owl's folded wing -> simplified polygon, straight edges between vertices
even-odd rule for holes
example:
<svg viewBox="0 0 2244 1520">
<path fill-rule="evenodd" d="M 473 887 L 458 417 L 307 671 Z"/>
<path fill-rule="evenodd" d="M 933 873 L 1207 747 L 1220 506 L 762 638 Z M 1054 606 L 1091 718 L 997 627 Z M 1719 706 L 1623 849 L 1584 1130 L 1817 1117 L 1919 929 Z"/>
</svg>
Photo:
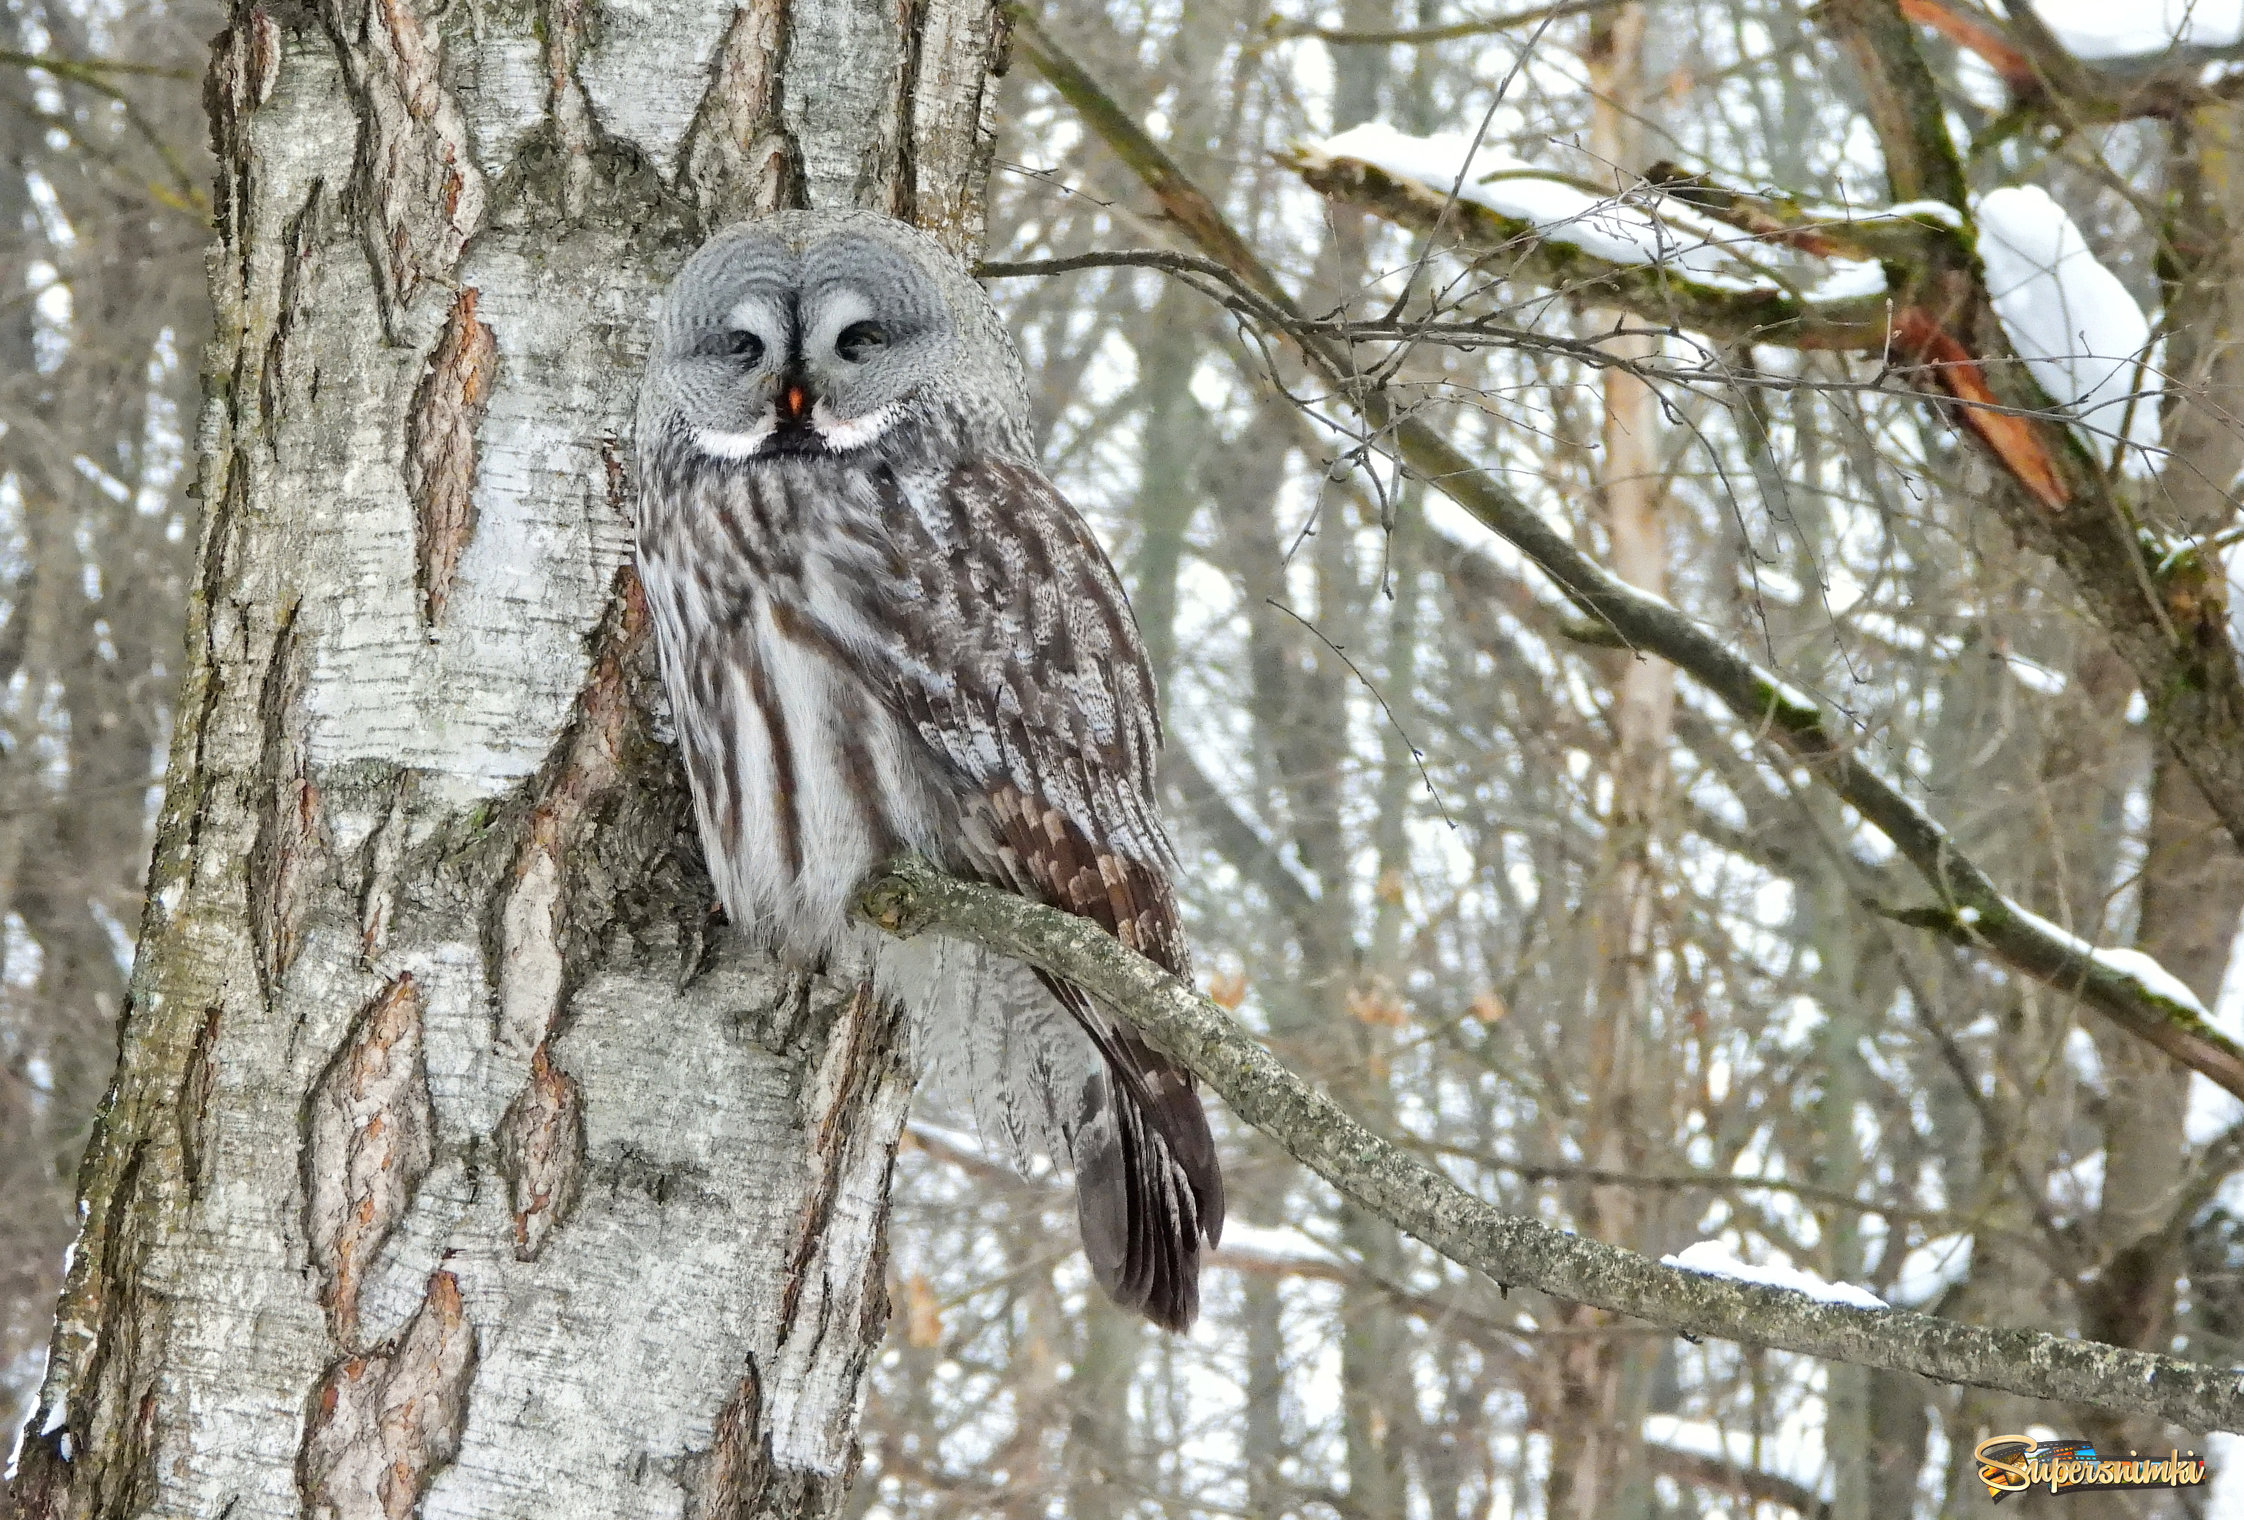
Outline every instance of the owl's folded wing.
<svg viewBox="0 0 2244 1520">
<path fill-rule="evenodd" d="M 886 630 L 898 709 L 959 780 L 962 827 L 957 864 L 993 884 L 1086 917 L 1176 974 L 1190 971 L 1168 872 L 1174 857 L 1156 815 L 1154 767 L 1161 735 L 1150 670 L 1119 580 L 1086 526 L 1047 480 L 1025 463 L 987 456 L 962 463 L 919 490 L 898 482 L 886 513 L 901 562 L 876 621 Z M 1070 985 L 1046 978 L 1053 994 L 1099 1049 L 1117 1104 L 1095 1083 L 1083 1096 L 1084 1121 L 1075 1143 L 1085 1238 L 1103 1284 L 1118 1298 L 1173 1326 L 1188 1322 L 1195 1304 L 1199 1238 L 1218 1239 L 1225 1202 L 1212 1139 L 1191 1075 L 1147 1044 L 1134 1028 Z"/>
</svg>

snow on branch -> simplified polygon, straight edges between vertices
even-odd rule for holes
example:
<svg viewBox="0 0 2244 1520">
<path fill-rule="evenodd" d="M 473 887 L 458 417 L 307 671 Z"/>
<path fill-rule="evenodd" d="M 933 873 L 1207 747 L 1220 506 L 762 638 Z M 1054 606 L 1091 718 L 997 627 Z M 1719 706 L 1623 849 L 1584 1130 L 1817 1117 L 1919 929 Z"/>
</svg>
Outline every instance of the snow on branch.
<svg viewBox="0 0 2244 1520">
<path fill-rule="evenodd" d="M 2088 0 L 2032 0 L 2032 11 L 2060 46 L 2075 57 L 2091 63 L 2144 58 L 2174 50 L 2221 51 L 2244 44 L 2244 0 Z"/>
<path fill-rule="evenodd" d="M 1884 277 L 1875 262 L 1864 258 L 1802 259 L 1795 244 L 1762 238 L 1647 184 L 1625 196 L 1604 194 L 1485 147 L 1467 159 L 1467 140 L 1451 135 L 1414 139 L 1381 124 L 1367 124 L 1317 144 L 1292 148 L 1284 159 L 1314 189 L 1420 231 L 1438 227 L 1469 256 L 1506 258 L 1517 272 L 1552 285 L 1593 286 L 1599 304 L 1721 338 L 1812 348 L 1879 353 L 1888 341 Z"/>
<path fill-rule="evenodd" d="M 979 943 L 1083 987 L 1221 1094 L 1234 1111 L 1350 1197 L 1457 1263 L 1497 1281 L 1705 1336 L 2048 1399 L 2150 1415 L 2193 1429 L 2237 1429 L 2244 1420 L 2244 1386 L 2237 1371 L 2031 1330 L 1990 1328 L 1904 1311 L 1828 1302 L 1798 1291 L 1654 1262 L 1645 1256 L 1504 1213 L 1371 1131 L 1282 1065 L 1218 1006 L 1086 920 L 1003 891 L 950 879 L 918 859 L 904 857 L 865 885 L 858 910 L 868 921 L 901 938 L 935 931 Z"/>
<path fill-rule="evenodd" d="M 1675 205 L 1641 205 L 1621 195 L 1598 194 L 1485 144 L 1476 149 L 1459 134 L 1410 137 L 1381 122 L 1360 125 L 1323 141 L 1313 151 L 1329 158 L 1353 158 L 1446 194 L 1456 184 L 1458 197 L 1616 264 L 1663 263 L 1717 289 L 1774 289 L 1774 282 L 1735 259 L 1732 246 L 1746 240 L 1741 233 Z"/>
<path fill-rule="evenodd" d="M 1933 224 L 1953 234 L 1966 231 L 1961 213 L 1942 202 L 1917 201 L 1885 208 L 1804 208 L 1694 183 L 1646 184 L 1624 195 L 1603 194 L 1454 133 L 1417 138 L 1371 122 L 1293 152 L 1290 161 L 1315 189 L 1365 203 L 1396 221 L 1423 228 L 1447 222 L 1459 241 L 1477 252 L 1512 251 L 1531 259 L 1538 245 L 1563 244 L 1568 280 L 1598 279 L 1602 298 L 1647 318 L 1758 341 L 1878 353 L 1891 343 L 1881 308 L 1888 284 L 1878 259 L 1907 255 Z M 2071 218 L 2039 187 L 1995 189 L 1977 201 L 1978 243 L 1990 300 L 2010 342 L 2044 392 L 2085 424 L 2108 458 L 2113 439 L 2155 448 L 2158 417 L 2151 324 L 2116 275 L 2096 260 Z M 1865 299 L 1882 303 L 1877 314 L 1852 307 Z"/>
<path fill-rule="evenodd" d="M 2039 186 L 1994 189 L 1977 200 L 1978 246 L 1991 304 L 2011 344 L 2044 392 L 2083 421 L 2107 457 L 2115 439 L 2155 448 L 2160 438 L 2151 324 L 2117 276 L 2096 260 L 2070 216 Z"/>
<path fill-rule="evenodd" d="M 1661 1257 L 1661 1265 L 1737 1281 L 1761 1284 L 1799 1293 L 1815 1301 L 1845 1305 L 1868 1310 L 1884 1310 L 1890 1307 L 1883 1299 L 1854 1283 L 1831 1283 L 1811 1272 L 1788 1266 L 1748 1264 L 1735 1256 L 1720 1241 L 1699 1241 L 1679 1252 Z"/>
</svg>

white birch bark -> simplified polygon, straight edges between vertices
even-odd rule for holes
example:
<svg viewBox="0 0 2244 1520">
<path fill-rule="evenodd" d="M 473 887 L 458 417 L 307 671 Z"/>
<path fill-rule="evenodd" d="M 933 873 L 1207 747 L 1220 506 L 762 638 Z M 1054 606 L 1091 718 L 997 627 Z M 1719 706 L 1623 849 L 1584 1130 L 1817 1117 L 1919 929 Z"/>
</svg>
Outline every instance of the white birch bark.
<svg viewBox="0 0 2244 1520">
<path fill-rule="evenodd" d="M 780 201 L 871 205 L 913 217 L 962 249 L 977 241 L 988 144 L 984 84 L 1003 40 L 987 0 L 605 0 L 452 6 L 394 0 L 240 4 L 216 47 L 208 90 L 221 173 L 200 468 L 208 515 L 179 722 L 121 1059 L 81 1180 L 83 1225 L 15 1495 L 30 1516 L 600 1517 L 830 1514 L 853 1467 L 859 1380 L 883 1326 L 886 1182 L 911 1083 L 893 1019 L 849 988 L 792 976 L 712 935 L 682 784 L 665 738 L 628 548 L 628 427 L 650 296 L 714 225 Z"/>
</svg>

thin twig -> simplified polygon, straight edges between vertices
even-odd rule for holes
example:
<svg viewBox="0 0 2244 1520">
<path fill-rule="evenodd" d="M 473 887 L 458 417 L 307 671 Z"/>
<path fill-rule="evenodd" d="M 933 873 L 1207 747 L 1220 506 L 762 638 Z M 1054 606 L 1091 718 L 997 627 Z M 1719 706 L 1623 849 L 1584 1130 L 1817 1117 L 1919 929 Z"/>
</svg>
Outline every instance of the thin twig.
<svg viewBox="0 0 2244 1520">
<path fill-rule="evenodd" d="M 1562 0 L 1554 4 L 1514 13 L 1421 28 L 1353 30 L 1323 27 L 1308 23 L 1272 22 L 1269 31 L 1274 40 L 1312 39 L 1335 45 L 1423 46 L 1504 32 L 1617 8 L 1631 0 Z"/>
<path fill-rule="evenodd" d="M 1332 640 L 1307 619 L 1273 598 L 1266 598 L 1267 604 L 1293 619 L 1323 643 L 1348 669 L 1381 706 L 1390 724 L 1409 750 L 1445 824 L 1453 830 L 1457 827 L 1425 765 L 1424 753 L 1404 728 L 1385 696 L 1355 663 L 1343 647 Z"/>
<path fill-rule="evenodd" d="M 199 76 L 151 65 L 105 63 L 99 60 L 77 60 L 44 55 L 0 51 L 0 63 L 37 69 L 92 90 L 117 103 L 130 126 L 160 158 L 172 180 L 179 208 L 198 215 L 208 211 L 207 196 L 191 175 L 169 139 L 148 120 L 131 97 L 101 75 L 112 73 L 192 80 Z M 79 137 L 72 125 L 34 112 L 37 117 Z"/>
<path fill-rule="evenodd" d="M 70 58 L 0 49 L 0 64 L 42 70 L 63 78 L 77 78 L 91 74 L 117 74 L 166 79 L 194 84 L 202 77 L 195 71 L 168 66 L 94 58 Z"/>
</svg>

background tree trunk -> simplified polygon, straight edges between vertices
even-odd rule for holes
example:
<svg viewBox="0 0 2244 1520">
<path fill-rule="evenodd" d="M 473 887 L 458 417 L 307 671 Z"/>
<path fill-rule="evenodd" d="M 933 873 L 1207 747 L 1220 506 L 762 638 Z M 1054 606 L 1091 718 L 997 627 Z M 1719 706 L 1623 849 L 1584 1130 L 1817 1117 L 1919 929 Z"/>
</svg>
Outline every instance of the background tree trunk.
<svg viewBox="0 0 2244 1520">
<path fill-rule="evenodd" d="M 1602 847 L 1586 918 L 1595 971 L 1582 990 L 1590 996 L 1583 1145 L 1594 1165 L 1616 1175 L 1648 1170 L 1673 1103 L 1659 1051 L 1671 1034 L 1662 1030 L 1657 946 L 1662 831 L 1674 702 L 1674 673 L 1666 664 L 1623 649 L 1606 658 L 1611 737 Z M 1551 1441 L 1546 1508 L 1566 1520 L 1628 1520 L 1654 1511 L 1642 1434 L 1658 1346 L 1624 1334 L 1620 1317 L 1578 1304 L 1559 1311 L 1579 1336 L 1549 1361 L 1550 1385 L 1542 1412 Z M 1594 477 L 1596 509 L 1615 574 L 1658 596 L 1668 595 L 1668 551 L 1657 393 L 1639 375 L 1618 366 L 1601 375 L 1603 411 Z M 1632 187 L 1642 167 L 1647 108 L 1644 7 L 1629 3 L 1599 17 L 1590 28 L 1584 61 L 1594 98 L 1587 152 L 1595 175 L 1618 195 Z M 1583 1187 L 1577 1205 L 1589 1234 L 1657 1254 L 1666 1248 L 1656 1200 L 1625 1184 Z M 1606 340 L 1609 352 L 1644 361 L 1658 353 L 1657 339 L 1633 332 Z"/>
<path fill-rule="evenodd" d="M 422 9 L 405 0 L 236 6 L 207 84 L 219 173 L 200 471 L 207 512 L 181 705 L 120 1060 L 80 1182 L 83 1225 L 15 1494 L 31 1516 L 755 1515 L 832 1513 L 854 1462 L 859 1381 L 883 1321 L 887 1177 L 911 1084 L 894 1019 L 868 999 L 734 952 L 712 921 L 630 572 L 627 435 L 649 299 L 691 248 L 721 221 L 787 202 L 870 205 L 918 220 L 961 251 L 977 246 L 988 148 L 984 88 L 1003 41 L 984 1 L 608 4 L 592 30 L 582 0 Z"/>
</svg>

